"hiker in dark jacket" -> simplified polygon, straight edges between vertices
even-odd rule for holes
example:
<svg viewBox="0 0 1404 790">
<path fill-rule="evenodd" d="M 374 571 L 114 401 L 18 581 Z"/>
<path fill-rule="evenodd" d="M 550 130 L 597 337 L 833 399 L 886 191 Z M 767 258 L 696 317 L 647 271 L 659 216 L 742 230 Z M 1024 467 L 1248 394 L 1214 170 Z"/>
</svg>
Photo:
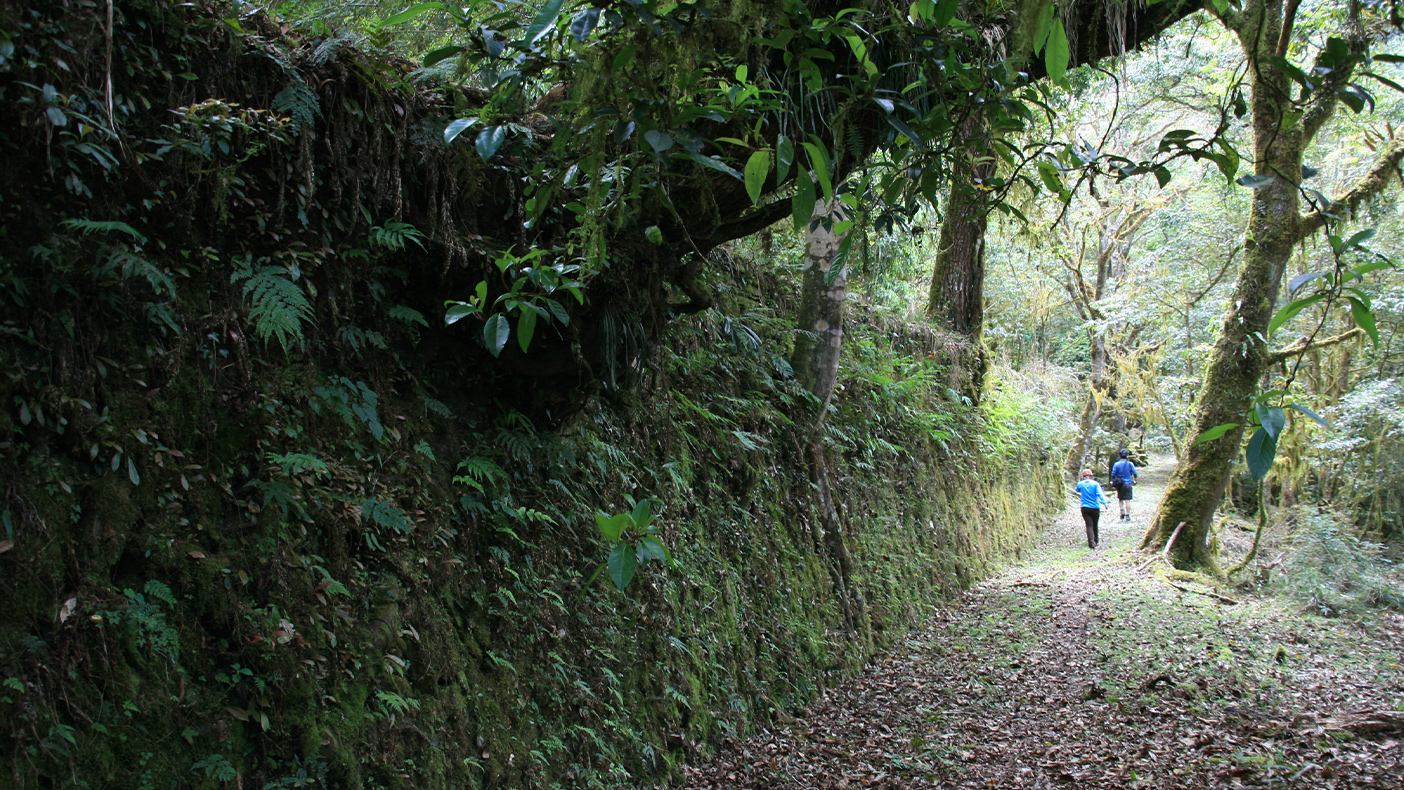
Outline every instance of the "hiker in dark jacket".
<svg viewBox="0 0 1404 790">
<path fill-rule="evenodd" d="M 1120 509 L 1120 517 L 1123 522 L 1131 520 L 1130 509 L 1130 503 L 1133 498 L 1133 489 L 1138 476 L 1138 471 L 1134 463 L 1128 459 L 1128 450 L 1122 449 L 1119 453 L 1119 460 L 1111 467 L 1110 481 L 1113 487 L 1117 490 Z"/>
</svg>

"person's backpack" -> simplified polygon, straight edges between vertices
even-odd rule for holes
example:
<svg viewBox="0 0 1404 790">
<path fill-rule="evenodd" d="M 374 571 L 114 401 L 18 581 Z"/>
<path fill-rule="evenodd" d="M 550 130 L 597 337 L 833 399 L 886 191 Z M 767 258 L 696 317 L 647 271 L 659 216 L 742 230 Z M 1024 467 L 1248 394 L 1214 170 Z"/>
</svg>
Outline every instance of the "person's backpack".
<svg viewBox="0 0 1404 790">
<path fill-rule="evenodd" d="M 1122 486 L 1131 484 L 1130 479 L 1122 476 L 1125 469 L 1124 464 L 1129 463 L 1124 459 L 1118 461 L 1113 465 L 1112 472 L 1110 479 L 1110 484 L 1114 487 L 1120 488 Z"/>
</svg>

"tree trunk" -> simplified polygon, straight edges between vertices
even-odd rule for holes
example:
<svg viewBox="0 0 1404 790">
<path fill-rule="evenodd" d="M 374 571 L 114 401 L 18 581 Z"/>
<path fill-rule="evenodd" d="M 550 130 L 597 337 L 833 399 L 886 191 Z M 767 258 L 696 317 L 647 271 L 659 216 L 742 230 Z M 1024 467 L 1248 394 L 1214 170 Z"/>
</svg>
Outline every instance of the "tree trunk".
<svg viewBox="0 0 1404 790">
<path fill-rule="evenodd" d="M 844 220 L 842 204 L 818 204 L 805 239 L 804 271 L 796 341 L 791 361 L 798 381 L 819 400 L 809 436 L 807 452 L 811 482 L 816 491 L 823 543 L 830 556 L 831 568 L 849 636 L 869 632 L 864 623 L 866 609 L 861 592 L 854 584 L 851 554 L 847 547 L 847 538 L 837 506 L 824 448 L 822 427 L 836 387 L 842 343 L 847 271 L 835 268 L 843 237 L 833 231 L 833 223 Z"/>
<path fill-rule="evenodd" d="M 1296 242 L 1300 240 L 1298 198 L 1304 149 L 1334 105 L 1333 85 L 1323 86 L 1301 120 L 1285 124 L 1292 86 L 1274 58 L 1284 25 L 1283 0 L 1258 0 L 1246 2 L 1240 14 L 1225 22 L 1235 29 L 1250 67 L 1256 174 L 1272 180 L 1255 189 L 1243 244 L 1243 263 L 1231 305 L 1211 357 L 1196 406 L 1185 459 L 1173 475 L 1141 547 L 1162 548 L 1180 521 L 1187 527 L 1172 549 L 1174 566 L 1219 572 L 1215 547 L 1211 545 L 1213 515 L 1220 504 L 1237 459 L 1244 429 L 1234 428 L 1215 441 L 1194 443 L 1208 429 L 1227 423 L 1242 424 L 1268 365 L 1269 351 L 1264 340 L 1277 299 L 1281 278 Z"/>
<path fill-rule="evenodd" d="M 1078 431 L 1066 462 L 1066 469 L 1069 475 L 1075 479 L 1087 464 L 1086 460 L 1091 444 L 1092 437 L 1102 413 L 1101 405 L 1105 396 L 1107 384 L 1105 374 L 1107 358 L 1106 342 L 1099 331 L 1092 336 L 1092 368 L 1089 384 L 1088 399 L 1080 418 Z"/>
<path fill-rule="evenodd" d="M 973 402 L 978 403 L 988 362 L 983 345 L 983 284 L 985 273 L 985 236 L 989 206 L 986 182 L 995 174 L 995 159 L 990 155 L 988 125 L 984 111 L 976 107 L 957 129 L 956 137 L 965 141 L 953 166 L 952 181 L 940 230 L 927 311 L 928 316 L 947 329 L 966 337 L 974 350 L 968 362 L 971 368 L 958 389 Z"/>
<path fill-rule="evenodd" d="M 795 345 L 791 361 L 798 381 L 820 400 L 818 423 L 822 421 L 830 403 L 837 380 L 842 340 L 846 290 L 847 268 L 834 272 L 834 266 L 843 238 L 833 231 L 833 223 L 845 219 L 841 204 L 831 206 L 821 202 L 816 208 L 809 230 L 806 234 L 801 300 Z"/>
</svg>

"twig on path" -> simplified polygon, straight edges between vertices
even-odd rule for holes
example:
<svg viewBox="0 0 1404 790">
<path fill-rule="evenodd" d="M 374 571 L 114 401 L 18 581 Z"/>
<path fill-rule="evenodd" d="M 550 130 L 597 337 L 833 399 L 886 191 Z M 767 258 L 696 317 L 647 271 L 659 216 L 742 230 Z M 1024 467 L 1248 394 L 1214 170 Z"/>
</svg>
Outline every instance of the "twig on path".
<svg viewBox="0 0 1404 790">
<path fill-rule="evenodd" d="M 1168 556 L 1181 530 L 1188 523 L 1182 520 L 1177 526 L 1173 532 L 1162 553 L 1159 557 L 1152 556 L 1150 559 L 1137 568 L 1137 573 L 1143 572 L 1148 567 L 1158 559 L 1164 560 L 1168 562 Z"/>
<path fill-rule="evenodd" d="M 1168 562 L 1168 556 L 1175 542 L 1184 526 L 1186 526 L 1187 521 L 1182 521 L 1177 526 L 1173 532 L 1161 556 L 1162 559 Z"/>
<path fill-rule="evenodd" d="M 1017 581 L 1010 585 L 1014 587 L 1029 586 L 1037 586 L 1046 587 L 1050 585 L 1046 582 L 1032 581 Z"/>
<path fill-rule="evenodd" d="M 1214 591 L 1197 590 L 1166 580 L 1164 581 L 1177 590 L 1208 596 L 1215 598 L 1229 604 L 1239 604 L 1241 601 Z"/>
</svg>

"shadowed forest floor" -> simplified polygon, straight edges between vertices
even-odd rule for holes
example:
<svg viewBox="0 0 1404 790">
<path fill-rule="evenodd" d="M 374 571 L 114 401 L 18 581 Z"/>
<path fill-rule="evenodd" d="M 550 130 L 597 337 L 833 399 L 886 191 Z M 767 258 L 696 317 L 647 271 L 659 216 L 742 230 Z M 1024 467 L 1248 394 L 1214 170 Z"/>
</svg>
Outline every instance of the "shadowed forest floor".
<svg viewBox="0 0 1404 790">
<path fill-rule="evenodd" d="M 1100 549 L 1088 551 L 1075 502 L 1048 528 L 1031 559 L 974 588 L 847 685 L 832 690 L 801 718 L 743 741 L 727 743 L 711 763 L 687 768 L 685 788 L 775 788 L 1043 788 L 1056 787 L 1201 788 L 1247 787 L 1401 788 L 1404 776 L 1404 616 L 1386 613 L 1360 623 L 1297 614 L 1288 603 L 1233 593 L 1237 604 L 1171 587 L 1158 561 L 1147 570 L 1136 547 L 1164 485 L 1167 467 L 1143 475 L 1131 523 L 1118 521 L 1115 504 L 1103 512 Z"/>
</svg>

